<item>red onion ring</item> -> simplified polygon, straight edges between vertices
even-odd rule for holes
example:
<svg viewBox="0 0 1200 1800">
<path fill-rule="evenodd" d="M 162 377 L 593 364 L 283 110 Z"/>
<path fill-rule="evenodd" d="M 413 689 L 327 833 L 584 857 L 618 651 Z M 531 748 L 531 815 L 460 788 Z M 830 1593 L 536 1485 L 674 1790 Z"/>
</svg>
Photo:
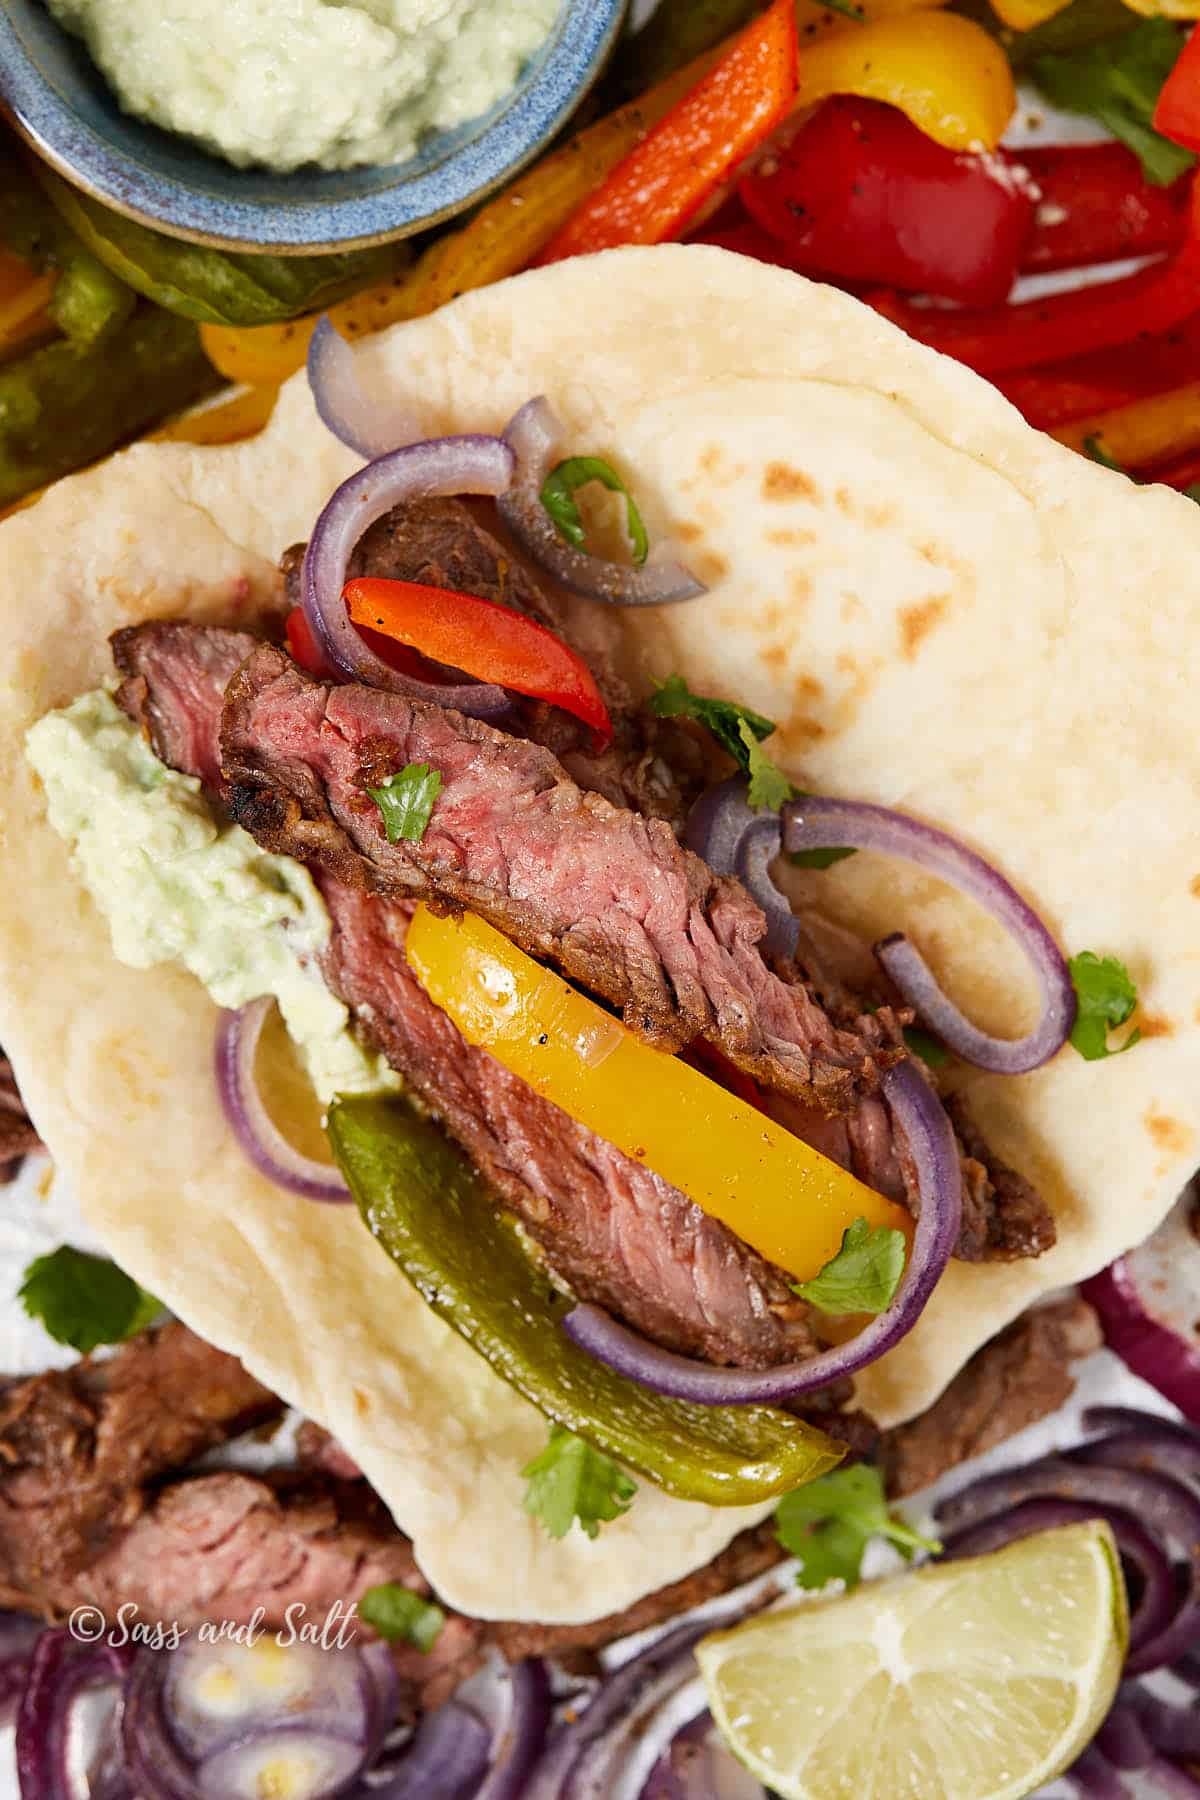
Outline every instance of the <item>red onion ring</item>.
<svg viewBox="0 0 1200 1800">
<path fill-rule="evenodd" d="M 786 803 L 781 810 L 783 847 L 790 853 L 826 847 L 871 850 L 912 862 L 975 900 L 1010 933 L 1030 963 L 1042 994 L 1042 1011 L 1035 1029 L 1018 1040 L 999 1039 L 975 1027 L 944 993 L 920 952 L 899 932 L 877 943 L 876 954 L 900 993 L 924 1024 L 962 1059 L 992 1072 L 1013 1075 L 1030 1071 L 1046 1063 L 1066 1042 L 1075 1021 L 1077 1002 L 1067 962 L 1045 925 L 1006 879 L 985 860 L 946 833 L 909 816 L 869 803 L 806 796 Z"/>
<path fill-rule="evenodd" d="M 652 1769 L 637 1800 L 764 1800 L 764 1788 L 715 1734 L 711 1713 L 705 1711 L 682 1727 Z"/>
<path fill-rule="evenodd" d="M 1061 1457 L 1047 1457 L 1027 1466 L 980 1479 L 943 1502 L 936 1514 L 939 1523 L 953 1530 L 987 1520 L 1030 1499 L 1076 1500 L 1092 1507 L 1097 1515 L 1111 1507 L 1133 1515 L 1160 1543 L 1175 1542 L 1186 1557 L 1188 1568 L 1186 1585 L 1172 1617 L 1160 1632 L 1145 1639 L 1127 1658 L 1126 1669 L 1131 1675 L 1163 1666 L 1193 1646 L 1200 1631 L 1200 1499 L 1188 1487 L 1165 1475 L 1122 1466 L 1113 1467 Z M 1086 1448 L 1103 1454 L 1104 1441 Z"/>
<path fill-rule="evenodd" d="M 1032 1499 L 950 1535 L 945 1539 L 943 1554 L 945 1561 L 988 1554 L 1022 1538 L 1067 1524 L 1102 1518 L 1113 1532 L 1121 1557 L 1135 1569 L 1141 1581 L 1141 1593 L 1129 1619 L 1129 1649 L 1136 1650 L 1162 1633 L 1174 1615 L 1178 1602 L 1171 1562 L 1164 1548 L 1130 1513 L 1114 1506 L 1049 1498 Z"/>
<path fill-rule="evenodd" d="M 318 415 L 329 432 L 369 462 L 420 438 L 420 433 L 413 421 L 364 388 L 357 371 L 355 352 L 325 313 L 319 320 L 311 338 L 307 359 L 307 377 Z"/>
<path fill-rule="evenodd" d="M 499 1742 L 499 1749 L 491 1769 L 473 1800 L 521 1800 L 531 1773 L 544 1747 L 550 1725 L 552 1704 L 549 1676 L 544 1662 L 536 1658 L 528 1658 L 511 1666 L 509 1673 L 509 1715 Z"/>
<path fill-rule="evenodd" d="M 1151 1237 L 1083 1284 L 1081 1292 L 1097 1310 L 1108 1346 L 1135 1372 L 1171 1401 L 1191 1420 L 1200 1424 L 1200 1345 L 1195 1324 L 1200 1312 L 1200 1265 L 1188 1215 L 1196 1200 L 1190 1187 Z"/>
<path fill-rule="evenodd" d="M 1123 1686 L 1117 1700 L 1094 1740 L 1096 1749 L 1116 1768 L 1126 1770 L 1145 1768 L 1153 1761 L 1154 1751 L 1131 1697 Z"/>
<path fill-rule="evenodd" d="M 1177 1705 L 1163 1700 L 1141 1683 L 1124 1683 L 1119 1693 L 1117 1706 L 1113 1710 L 1128 1712 L 1152 1750 L 1190 1762 L 1200 1760 L 1200 1716 L 1193 1705 Z M 1106 1752 L 1118 1766 L 1137 1766 L 1119 1764 L 1118 1757 Z"/>
<path fill-rule="evenodd" d="M 42 1631 L 32 1652 L 28 1675 L 16 1717 L 15 1750 L 18 1783 L 22 1800 L 76 1800 L 77 1785 L 70 1777 L 67 1761 L 71 1723 L 76 1701 L 85 1690 L 102 1685 L 119 1686 L 134 1654 L 102 1643 L 83 1648 L 64 1627 Z"/>
<path fill-rule="evenodd" d="M 371 650 L 351 620 L 342 597 L 349 559 L 366 529 L 396 506 L 417 500 L 461 494 L 501 494 L 513 480 L 513 452 L 499 438 L 477 435 L 425 440 L 381 456 L 342 484 L 321 512 L 305 552 L 301 586 L 303 609 L 316 641 L 331 663 L 350 677 L 381 689 L 486 719 L 504 714 L 511 704 L 504 688 L 470 681 L 448 687 L 403 675 Z"/>
<path fill-rule="evenodd" d="M 561 446 L 562 428 L 545 397 L 527 401 L 510 422 L 503 437 L 516 455 L 516 471 L 510 488 L 498 498 L 498 510 L 508 528 L 532 558 L 566 588 L 589 599 L 625 607 L 675 603 L 699 597 L 708 590 L 683 565 L 662 549 L 654 551 L 642 569 L 596 557 L 565 543 L 543 504 L 540 493 Z"/>
<path fill-rule="evenodd" d="M 1072 1783 L 1078 1793 L 1086 1800 L 1130 1800 L 1129 1790 L 1093 1745 L 1087 1749 L 1066 1772 L 1064 1778 Z"/>
<path fill-rule="evenodd" d="M 564 1318 L 563 1327 L 576 1344 L 622 1375 L 658 1393 L 712 1405 L 788 1402 L 854 1373 L 878 1359 L 909 1333 L 921 1314 L 956 1245 L 961 1224 L 962 1194 L 960 1162 L 953 1132 L 940 1100 L 909 1061 L 886 1070 L 880 1088 L 914 1161 L 921 1204 L 909 1260 L 891 1304 L 854 1338 L 807 1361 L 758 1370 L 718 1368 L 654 1346 L 593 1304 L 579 1304 Z"/>
<path fill-rule="evenodd" d="M 352 1197 L 339 1169 L 304 1156 L 289 1143 L 269 1116 L 261 1098 L 255 1072 L 256 1053 L 264 1024 L 275 1002 L 266 995 L 233 1012 L 223 1012 L 218 1022 L 215 1044 L 215 1073 L 218 1093 L 225 1115 L 246 1157 L 261 1174 L 278 1186 L 310 1200 L 331 1203 L 348 1203 Z"/>
<path fill-rule="evenodd" d="M 451 1699 L 423 1718 L 412 1738 L 399 1753 L 393 1774 L 381 1781 L 372 1780 L 368 1793 L 376 1800 L 477 1800 L 488 1764 L 489 1734 L 486 1725 L 468 1706 Z"/>
<path fill-rule="evenodd" d="M 738 877 L 765 914 L 768 930 L 759 947 L 767 954 L 787 958 L 795 956 L 801 928 L 789 901 L 776 885 L 770 873 L 770 866 L 781 851 L 781 823 L 777 813 L 754 813 L 747 801 L 748 783 L 740 776 L 706 788 L 692 807 L 685 826 L 685 843 L 717 873 Z"/>
</svg>

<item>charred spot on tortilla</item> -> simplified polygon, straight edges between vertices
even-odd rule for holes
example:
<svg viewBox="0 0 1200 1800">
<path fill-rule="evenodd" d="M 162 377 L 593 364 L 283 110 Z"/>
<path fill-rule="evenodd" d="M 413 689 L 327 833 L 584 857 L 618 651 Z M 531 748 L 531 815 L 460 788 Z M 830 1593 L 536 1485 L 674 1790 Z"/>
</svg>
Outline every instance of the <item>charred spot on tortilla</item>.
<svg viewBox="0 0 1200 1800">
<path fill-rule="evenodd" d="M 763 476 L 762 487 L 763 499 L 774 502 L 785 502 L 801 500 L 817 506 L 821 503 L 822 495 L 818 485 L 812 477 L 782 461 L 775 460 L 768 463 Z"/>
<path fill-rule="evenodd" d="M 910 660 L 914 659 L 921 645 L 931 632 L 944 617 L 949 604 L 949 596 L 940 595 L 901 609 L 899 615 L 901 642 L 904 656 Z"/>
</svg>

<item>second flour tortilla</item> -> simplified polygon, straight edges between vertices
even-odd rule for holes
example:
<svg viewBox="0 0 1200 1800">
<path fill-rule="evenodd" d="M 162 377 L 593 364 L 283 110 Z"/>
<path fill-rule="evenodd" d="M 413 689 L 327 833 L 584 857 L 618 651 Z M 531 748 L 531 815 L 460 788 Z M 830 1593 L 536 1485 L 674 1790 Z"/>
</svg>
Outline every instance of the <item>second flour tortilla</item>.
<svg viewBox="0 0 1200 1800">
<path fill-rule="evenodd" d="M 1143 1041 L 1128 1055 L 1088 1065 L 1069 1048 L 1035 1076 L 967 1079 L 974 1111 L 997 1150 L 1040 1186 L 1057 1215 L 1059 1245 L 1037 1262 L 950 1269 L 912 1337 L 859 1382 L 860 1401 L 885 1425 L 921 1412 L 974 1350 L 1038 1295 L 1090 1273 L 1153 1229 L 1196 1164 L 1200 1116 L 1200 767 L 1190 669 L 1200 637 L 1191 566 L 1200 553 L 1200 512 L 1166 489 L 1138 489 L 1033 432 L 987 384 L 922 348 L 843 294 L 709 248 L 667 247 L 565 263 L 474 294 L 363 347 L 362 375 L 429 433 L 499 429 L 530 395 L 545 392 L 566 424 L 569 451 L 608 455 L 632 484 L 653 538 L 674 536 L 711 591 L 689 605 L 618 615 L 578 603 L 585 632 L 618 637 L 629 667 L 742 701 L 780 722 L 769 751 L 802 786 L 901 806 L 965 838 L 1012 878 L 1067 948 L 1119 955 L 1140 985 Z M 643 1482 L 631 1512 L 590 1542 L 578 1532 L 555 1544 L 522 1512 L 520 1468 L 544 1442 L 544 1422 L 426 1309 L 351 1214 L 296 1201 L 259 1181 L 231 1142 L 212 1088 L 213 1006 L 185 974 L 124 969 L 49 824 L 20 747 L 30 722 L 111 674 L 107 633 L 139 619 L 176 614 L 234 622 L 273 588 L 272 564 L 310 525 L 354 459 L 319 426 L 302 376 L 288 385 L 265 435 L 227 450 L 147 445 L 55 488 L 38 507 L 0 526 L 0 598 L 9 649 L 0 691 L 0 754 L 6 881 L 0 896 L 0 1032 L 42 1135 L 112 1255 L 183 1318 L 339 1436 L 415 1542 L 421 1565 L 449 1603 L 482 1616 L 574 1621 L 605 1614 L 702 1563 L 764 1509 L 719 1512 L 666 1499 Z M 905 926 L 979 1022 L 1012 1035 L 1030 1021 L 1022 963 L 975 909 L 900 865 L 861 855 L 798 887 L 801 902 L 854 922 L 868 937 Z"/>
</svg>

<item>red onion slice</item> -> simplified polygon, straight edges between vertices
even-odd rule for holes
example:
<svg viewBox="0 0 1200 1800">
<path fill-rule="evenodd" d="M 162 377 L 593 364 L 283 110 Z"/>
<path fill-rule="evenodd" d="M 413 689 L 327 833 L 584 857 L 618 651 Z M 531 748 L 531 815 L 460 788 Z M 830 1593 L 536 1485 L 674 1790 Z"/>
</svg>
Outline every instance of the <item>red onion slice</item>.
<svg viewBox="0 0 1200 1800">
<path fill-rule="evenodd" d="M 1189 1223 L 1196 1198 L 1190 1188 L 1150 1238 L 1083 1284 L 1082 1292 L 1098 1313 L 1108 1345 L 1132 1371 L 1151 1384 L 1191 1420 L 1200 1425 L 1200 1247 Z"/>
<path fill-rule="evenodd" d="M 196 1791 L 203 1800 L 262 1800 L 263 1795 L 283 1791 L 293 1800 L 333 1800 L 352 1784 L 363 1766 L 362 1748 L 350 1739 L 298 1724 L 257 1733 L 211 1754 L 196 1769 Z M 288 1768 L 287 1786 L 281 1789 L 273 1775 L 271 1765 L 282 1760 Z"/>
<path fill-rule="evenodd" d="M 1085 1800 L 1131 1800 L 1130 1791 L 1093 1745 L 1086 1750 L 1063 1776 Z"/>
<path fill-rule="evenodd" d="M 1154 1750 L 1129 1695 L 1129 1683 L 1119 1691 L 1119 1698 L 1095 1737 L 1095 1748 L 1117 1769 L 1132 1770 L 1147 1767 L 1153 1760 Z"/>
<path fill-rule="evenodd" d="M 473 1800 L 521 1800 L 532 1772 L 543 1750 L 550 1726 L 552 1705 L 549 1675 L 544 1662 L 536 1658 L 528 1658 L 512 1666 L 509 1672 L 509 1713 L 490 1771 Z"/>
<path fill-rule="evenodd" d="M 271 1119 L 262 1101 L 255 1072 L 256 1054 L 264 1023 L 275 1002 L 266 995 L 235 1012 L 223 1012 L 218 1023 L 215 1045 L 215 1070 L 218 1093 L 227 1118 L 248 1160 L 272 1183 L 308 1199 L 329 1203 L 349 1203 L 350 1192 L 339 1170 L 303 1155 L 289 1143 Z"/>
<path fill-rule="evenodd" d="M 510 422 L 503 436 L 516 455 L 516 471 L 511 487 L 498 499 L 498 509 L 505 524 L 531 557 L 563 586 L 587 598 L 624 607 L 675 603 L 698 597 L 708 590 L 667 550 L 659 546 L 641 568 L 595 557 L 566 543 L 541 501 L 541 491 L 561 448 L 562 427 L 544 396 L 527 401 Z"/>
<path fill-rule="evenodd" d="M 944 832 L 908 816 L 871 803 L 806 797 L 786 803 L 781 812 L 783 847 L 790 853 L 826 847 L 871 850 L 912 862 L 974 899 L 1012 935 L 1031 965 L 1042 996 L 1042 1013 L 1033 1031 L 1018 1040 L 999 1039 L 975 1027 L 946 996 L 920 953 L 898 932 L 876 945 L 876 954 L 906 1002 L 913 1007 L 922 1022 L 964 1060 L 997 1074 L 1025 1073 L 1046 1063 L 1066 1042 L 1075 1021 L 1077 1002 L 1067 962 L 1049 931 L 1011 884 L 981 857 Z"/>
<path fill-rule="evenodd" d="M 311 338 L 307 360 L 307 376 L 318 415 L 329 432 L 369 462 L 420 438 L 415 421 L 364 388 L 357 371 L 355 352 L 326 315 L 321 316 Z"/>
<path fill-rule="evenodd" d="M 922 1313 L 956 1245 L 961 1224 L 962 1196 L 960 1164 L 952 1128 L 939 1099 L 909 1061 L 885 1071 L 880 1088 L 915 1165 L 921 1207 L 908 1263 L 891 1304 L 854 1338 L 807 1361 L 762 1370 L 720 1369 L 654 1346 L 593 1304 L 578 1304 L 563 1320 L 564 1329 L 576 1344 L 622 1375 L 658 1393 L 705 1404 L 783 1404 L 852 1374 L 880 1358 L 909 1333 Z"/>
<path fill-rule="evenodd" d="M 1171 1562 L 1164 1547 L 1129 1513 L 1117 1507 L 1051 1498 L 1034 1498 L 959 1531 L 945 1538 L 943 1557 L 949 1560 L 988 1554 L 1029 1535 L 1068 1524 L 1101 1518 L 1110 1526 L 1122 1557 L 1137 1573 L 1140 1584 L 1140 1595 L 1130 1614 L 1129 1647 L 1132 1651 L 1161 1634 L 1176 1613 L 1177 1597 Z"/>
<path fill-rule="evenodd" d="M 483 718 L 501 717 L 512 703 L 503 689 L 493 684 L 466 682 L 447 687 L 401 674 L 369 647 L 349 617 L 342 595 L 349 559 L 366 529 L 396 506 L 418 500 L 464 494 L 500 495 L 510 485 L 515 464 L 511 449 L 497 437 L 477 435 L 428 440 L 406 446 L 379 458 L 340 485 L 320 514 L 306 550 L 302 573 L 302 598 L 305 614 L 316 641 L 331 663 L 350 677 L 380 689 Z"/>
<path fill-rule="evenodd" d="M 1173 1616 L 1156 1635 L 1148 1637 L 1127 1657 L 1127 1673 L 1139 1673 L 1167 1664 L 1193 1646 L 1200 1631 L 1200 1499 L 1180 1482 L 1144 1468 L 1111 1467 L 1089 1460 L 1086 1465 L 1075 1457 L 1048 1457 L 1021 1468 L 980 1479 L 952 1496 L 937 1509 L 938 1523 L 953 1530 L 988 1519 L 1030 1499 L 1054 1499 L 1078 1501 L 1094 1507 L 1098 1516 L 1111 1507 L 1133 1515 L 1161 1545 L 1175 1544 L 1186 1560 L 1186 1578 Z M 1104 1440 L 1085 1449 L 1098 1458 L 1104 1454 Z"/>
<path fill-rule="evenodd" d="M 133 1650 L 100 1644 L 88 1647 L 77 1642 L 66 1628 L 43 1630 L 31 1654 L 28 1676 L 17 1712 L 15 1740 L 17 1779 L 22 1800 L 76 1800 L 78 1786 L 71 1778 L 67 1762 L 75 1704 L 85 1691 L 101 1686 L 118 1687 L 133 1658 Z"/>
<path fill-rule="evenodd" d="M 637 1800 L 765 1800 L 764 1788 L 717 1736 L 710 1712 L 705 1711 L 679 1730 L 650 1773 Z"/>
<path fill-rule="evenodd" d="M 685 843 L 717 873 L 738 877 L 765 914 L 768 930 L 759 947 L 769 954 L 787 958 L 795 956 L 800 928 L 789 901 L 776 885 L 769 870 L 781 849 L 781 823 L 778 813 L 754 813 L 747 800 L 748 783 L 740 776 L 706 788 L 690 810 L 685 829 Z"/>
</svg>

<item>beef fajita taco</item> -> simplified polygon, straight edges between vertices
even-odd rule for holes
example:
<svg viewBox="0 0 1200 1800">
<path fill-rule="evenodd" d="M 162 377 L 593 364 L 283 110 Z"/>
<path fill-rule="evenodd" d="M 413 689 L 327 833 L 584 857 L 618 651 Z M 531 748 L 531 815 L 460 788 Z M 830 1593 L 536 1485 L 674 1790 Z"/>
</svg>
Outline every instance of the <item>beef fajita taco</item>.
<svg viewBox="0 0 1200 1800">
<path fill-rule="evenodd" d="M 8 878 L 0 904 L 0 1029 L 35 1124 L 112 1255 L 186 1323 L 332 1432 L 384 1501 L 440 1596 L 476 1617 L 572 1624 L 610 1614 L 695 1568 L 867 1434 L 922 1414 L 982 1344 L 1040 1296 L 1090 1274 L 1153 1229 L 1194 1169 L 1200 1104 L 1193 828 L 1200 767 L 1180 650 L 1192 626 L 1186 569 L 1200 523 L 1186 498 L 1129 486 L 1031 431 L 997 394 L 841 295 L 717 250 L 673 247 L 576 260 L 475 293 L 346 357 L 324 336 L 262 439 L 226 450 L 138 447 L 0 528 L 0 593 L 11 645 L 0 720 Z M 633 1470 L 597 1535 L 549 1536 L 522 1501 L 550 1424 Z M 616 520 L 582 504 L 597 482 L 615 494 Z M 276 1005 L 293 1046 L 263 1045 Z"/>
</svg>

